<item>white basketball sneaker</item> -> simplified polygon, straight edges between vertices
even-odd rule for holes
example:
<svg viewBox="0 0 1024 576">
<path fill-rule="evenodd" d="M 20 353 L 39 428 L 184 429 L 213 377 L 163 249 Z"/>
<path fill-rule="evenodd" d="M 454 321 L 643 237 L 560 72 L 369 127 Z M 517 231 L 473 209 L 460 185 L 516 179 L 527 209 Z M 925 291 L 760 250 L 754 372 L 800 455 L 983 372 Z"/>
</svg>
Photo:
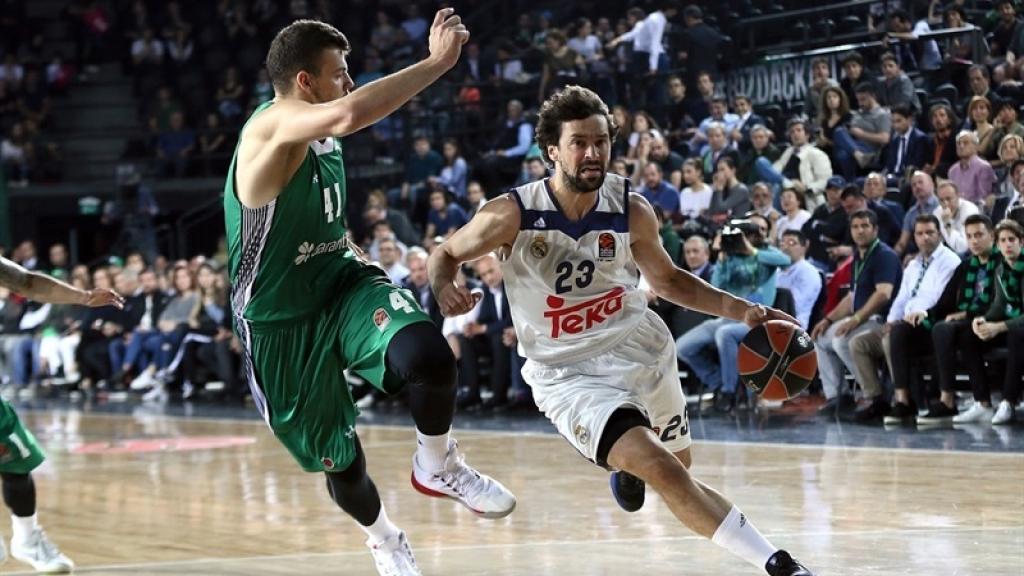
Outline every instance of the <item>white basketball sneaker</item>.
<svg viewBox="0 0 1024 576">
<path fill-rule="evenodd" d="M 376 544 L 372 544 L 367 540 L 367 545 L 371 550 L 378 573 L 382 576 L 423 576 L 416 563 L 416 562 L 404 531 Z"/>
<path fill-rule="evenodd" d="M 411 482 L 416 490 L 426 495 L 434 497 L 446 497 L 456 500 L 481 517 L 495 519 L 507 516 L 516 508 L 516 497 L 499 482 L 478 472 L 464 462 L 464 457 L 458 450 L 457 443 L 453 438 L 450 442 L 443 470 L 431 472 L 421 469 L 418 460 L 414 455 Z"/>
<path fill-rule="evenodd" d="M 57 548 L 48 538 L 42 528 L 36 528 L 27 538 L 21 541 L 12 537 L 11 546 L 11 555 L 16 559 L 31 565 L 37 572 L 54 574 L 59 573 L 70 573 L 74 567 L 74 563 Z"/>
</svg>

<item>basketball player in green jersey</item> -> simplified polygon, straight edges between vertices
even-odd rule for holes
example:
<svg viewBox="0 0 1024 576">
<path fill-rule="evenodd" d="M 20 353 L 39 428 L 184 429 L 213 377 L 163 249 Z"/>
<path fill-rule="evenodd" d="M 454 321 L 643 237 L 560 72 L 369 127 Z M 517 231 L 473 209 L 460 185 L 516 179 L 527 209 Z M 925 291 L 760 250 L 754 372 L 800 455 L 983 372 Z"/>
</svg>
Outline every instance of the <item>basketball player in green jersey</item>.
<svg viewBox="0 0 1024 576">
<path fill-rule="evenodd" d="M 414 65 L 353 91 L 346 58 L 350 45 L 343 34 L 326 23 L 300 20 L 279 31 L 268 52 L 267 67 L 276 98 L 258 107 L 244 127 L 227 178 L 224 195 L 235 327 L 245 350 L 243 356 L 253 398 L 269 427 L 306 472 L 325 472 L 329 494 L 368 533 L 368 544 L 381 574 L 420 574 L 405 535 L 389 521 L 374 485 L 366 473 L 365 458 L 354 428 L 357 413 L 342 371 L 349 368 L 378 388 L 391 393 L 407 382 L 410 408 L 416 425 L 418 445 L 413 461 L 412 485 L 429 496 L 453 498 L 483 517 L 498 518 L 511 514 L 517 501 L 501 484 L 466 465 L 449 433 L 453 416 L 457 374 L 453 355 L 442 335 L 409 292 L 390 283 L 381 268 L 363 263 L 347 240 L 345 175 L 340 137 L 367 127 L 393 112 L 455 65 L 469 34 L 458 16 L 448 8 L 438 11 L 429 32 L 429 56 Z"/>
<path fill-rule="evenodd" d="M 48 538 L 38 523 L 36 513 L 36 492 L 31 472 L 43 462 L 45 455 L 32 433 L 26 429 L 8 402 L 0 399 L 0 475 L 4 502 L 12 510 L 12 528 L 11 553 L 15 558 L 31 565 L 40 572 L 53 573 L 70 572 L 75 565 Z M 0 257 L 0 285 L 33 301 L 58 304 L 78 304 L 92 307 L 111 306 L 123 309 L 124 299 L 116 293 L 108 290 L 98 289 L 84 291 L 38 272 L 31 272 L 6 258 Z M 0 538 L 0 564 L 6 560 L 6 547 Z"/>
</svg>

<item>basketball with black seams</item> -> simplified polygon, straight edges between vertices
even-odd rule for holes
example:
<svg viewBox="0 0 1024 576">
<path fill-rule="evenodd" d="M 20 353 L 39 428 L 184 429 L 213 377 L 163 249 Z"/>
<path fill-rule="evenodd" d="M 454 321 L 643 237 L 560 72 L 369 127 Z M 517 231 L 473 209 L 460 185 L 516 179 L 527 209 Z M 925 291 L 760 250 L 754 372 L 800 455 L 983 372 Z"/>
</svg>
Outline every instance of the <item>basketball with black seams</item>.
<svg viewBox="0 0 1024 576">
<path fill-rule="evenodd" d="M 790 399 L 807 389 L 817 373 L 817 358 L 812 338 L 798 326 L 784 320 L 772 320 L 751 329 L 741 342 L 738 353 L 738 372 L 743 383 L 766 400 L 778 401 Z"/>
</svg>

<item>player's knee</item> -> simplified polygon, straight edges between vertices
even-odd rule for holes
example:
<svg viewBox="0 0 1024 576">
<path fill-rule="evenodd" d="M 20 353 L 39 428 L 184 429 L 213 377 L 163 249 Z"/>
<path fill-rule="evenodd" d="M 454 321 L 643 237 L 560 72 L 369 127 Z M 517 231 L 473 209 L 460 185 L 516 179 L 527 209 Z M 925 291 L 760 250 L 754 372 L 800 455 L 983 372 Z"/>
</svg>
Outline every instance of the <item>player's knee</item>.
<svg viewBox="0 0 1024 576">
<path fill-rule="evenodd" d="M 420 322 L 404 328 L 396 334 L 388 348 L 388 368 L 408 382 L 430 387 L 441 387 L 454 386 L 457 378 L 456 362 L 450 346 L 436 326 L 430 323 Z"/>
</svg>

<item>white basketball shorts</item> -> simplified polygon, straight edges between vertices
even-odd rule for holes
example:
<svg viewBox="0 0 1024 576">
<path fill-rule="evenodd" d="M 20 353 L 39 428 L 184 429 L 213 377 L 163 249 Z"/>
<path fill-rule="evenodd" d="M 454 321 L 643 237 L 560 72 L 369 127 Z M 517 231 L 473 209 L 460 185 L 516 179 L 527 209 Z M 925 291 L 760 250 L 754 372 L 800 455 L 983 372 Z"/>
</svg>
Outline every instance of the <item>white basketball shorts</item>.
<svg viewBox="0 0 1024 576">
<path fill-rule="evenodd" d="M 606 424 L 616 409 L 633 406 L 646 416 L 667 449 L 675 453 L 691 445 L 688 416 L 678 372 L 675 343 L 666 325 L 652 310 L 646 310 L 644 319 L 618 344 L 608 351 L 591 358 L 563 366 L 548 366 L 528 360 L 521 371 L 524 379 L 531 387 L 536 405 L 555 425 L 558 431 L 585 457 L 596 463 L 599 442 Z"/>
</svg>

